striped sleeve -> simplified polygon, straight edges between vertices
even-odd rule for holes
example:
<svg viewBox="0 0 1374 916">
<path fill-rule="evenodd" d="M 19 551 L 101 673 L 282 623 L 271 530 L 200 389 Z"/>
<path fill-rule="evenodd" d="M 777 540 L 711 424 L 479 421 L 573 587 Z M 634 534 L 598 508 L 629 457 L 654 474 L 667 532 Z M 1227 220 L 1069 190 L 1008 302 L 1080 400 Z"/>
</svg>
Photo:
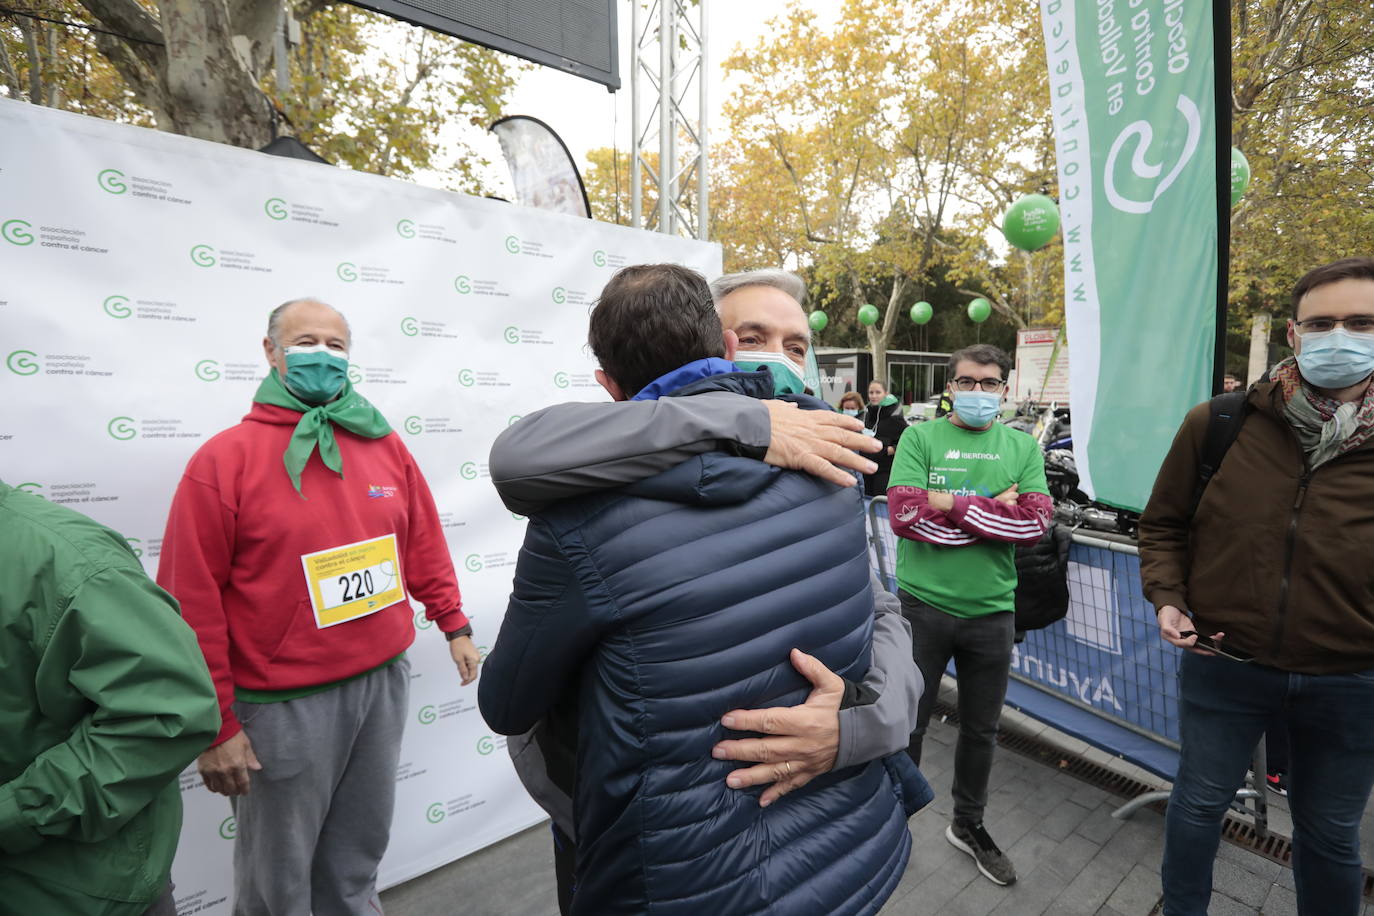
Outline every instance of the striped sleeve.
<svg viewBox="0 0 1374 916">
<path fill-rule="evenodd" d="M 929 506 L 927 489 L 909 486 L 890 486 L 887 492 L 889 521 L 894 533 L 900 537 L 945 546 L 959 546 L 975 542 L 978 538 L 963 531 L 944 512 Z"/>
<path fill-rule="evenodd" d="M 953 508 L 946 515 L 961 531 L 977 538 L 1014 543 L 1034 543 L 1040 539 L 1048 525 L 1053 506 L 1051 498 L 1046 493 L 1021 493 L 1015 504 L 1010 505 L 993 498 L 977 496 L 955 496 Z"/>
</svg>

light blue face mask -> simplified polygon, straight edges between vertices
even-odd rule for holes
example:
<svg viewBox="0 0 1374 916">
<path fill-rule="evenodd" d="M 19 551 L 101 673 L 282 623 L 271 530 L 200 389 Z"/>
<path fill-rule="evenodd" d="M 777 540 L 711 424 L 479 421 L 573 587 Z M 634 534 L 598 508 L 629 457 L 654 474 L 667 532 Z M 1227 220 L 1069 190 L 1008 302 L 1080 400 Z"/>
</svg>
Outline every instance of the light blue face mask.
<svg viewBox="0 0 1374 916">
<path fill-rule="evenodd" d="M 305 403 L 315 405 L 327 403 L 339 393 L 347 379 L 348 363 L 347 353 L 330 350 L 326 345 L 294 346 L 285 348 L 286 373 L 283 381 L 289 391 Z"/>
<path fill-rule="evenodd" d="M 841 411 L 844 415 L 853 416 L 859 416 L 859 411 L 854 408 L 847 408 Z"/>
<path fill-rule="evenodd" d="M 1351 334 L 1343 328 L 1335 328 L 1330 331 L 1301 336 L 1301 349 L 1296 358 L 1302 376 L 1309 384 L 1326 389 L 1342 389 L 1358 383 L 1374 372 L 1374 334 Z"/>
<path fill-rule="evenodd" d="M 953 410 L 964 425 L 973 428 L 981 428 L 989 425 L 999 414 L 1001 399 L 999 394 L 977 391 L 966 392 L 956 391 L 953 395 Z"/>
<path fill-rule="evenodd" d="M 762 351 L 738 351 L 734 363 L 742 371 L 753 371 L 766 366 L 772 375 L 775 395 L 804 393 L 807 387 L 803 379 L 804 368 L 782 353 Z"/>
</svg>

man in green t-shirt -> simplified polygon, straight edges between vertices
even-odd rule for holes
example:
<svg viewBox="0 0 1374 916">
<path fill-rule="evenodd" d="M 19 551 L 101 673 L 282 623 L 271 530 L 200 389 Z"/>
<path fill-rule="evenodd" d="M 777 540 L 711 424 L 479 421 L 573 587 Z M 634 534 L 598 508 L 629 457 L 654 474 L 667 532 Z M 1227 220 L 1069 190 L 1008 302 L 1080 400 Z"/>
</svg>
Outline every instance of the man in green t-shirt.
<svg viewBox="0 0 1374 916">
<path fill-rule="evenodd" d="M 954 821 L 945 834 L 950 843 L 973 857 L 981 873 L 997 884 L 1008 885 L 1016 880 L 1014 867 L 989 836 L 982 823 L 997 728 L 1006 691 L 1014 637 L 1015 543 L 1035 543 L 1044 533 L 1052 510 L 1040 448 L 1031 436 L 996 422 L 1012 362 L 1005 352 L 988 344 L 955 351 L 949 362 L 949 390 L 954 410 L 947 416 L 908 428 L 899 442 L 887 490 L 890 524 L 899 538 L 897 576 L 903 612 L 912 625 L 914 657 L 928 686 L 920 701 L 908 752 L 919 765 L 923 737 L 943 673 L 952 657 L 956 666 L 960 723 L 953 779 Z"/>
</svg>

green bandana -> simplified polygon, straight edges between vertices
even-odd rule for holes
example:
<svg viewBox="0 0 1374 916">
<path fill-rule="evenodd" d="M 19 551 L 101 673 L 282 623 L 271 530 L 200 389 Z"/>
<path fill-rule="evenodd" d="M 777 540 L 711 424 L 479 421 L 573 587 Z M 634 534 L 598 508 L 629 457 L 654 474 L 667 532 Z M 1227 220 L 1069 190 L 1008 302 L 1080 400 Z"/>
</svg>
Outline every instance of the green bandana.
<svg viewBox="0 0 1374 916">
<path fill-rule="evenodd" d="M 300 400 L 283 385 L 274 368 L 260 385 L 253 398 L 255 402 L 294 410 L 304 414 L 295 428 L 283 457 L 286 470 L 295 488 L 304 498 L 301 488 L 301 476 L 311 454 L 318 447 L 323 464 L 343 477 L 342 460 L 331 423 L 366 438 L 377 439 L 389 435 L 392 429 L 380 412 L 364 397 L 354 392 L 351 382 L 346 381 L 337 398 L 323 405 L 312 406 Z"/>
</svg>

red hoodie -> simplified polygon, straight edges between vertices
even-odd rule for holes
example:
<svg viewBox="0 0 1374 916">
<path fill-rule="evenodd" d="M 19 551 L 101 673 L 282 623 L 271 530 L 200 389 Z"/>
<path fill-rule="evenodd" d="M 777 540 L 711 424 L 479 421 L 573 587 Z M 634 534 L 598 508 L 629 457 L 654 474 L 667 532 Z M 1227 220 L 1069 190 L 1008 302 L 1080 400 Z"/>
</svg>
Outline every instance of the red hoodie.
<svg viewBox="0 0 1374 916">
<path fill-rule="evenodd" d="M 394 533 L 404 587 L 444 633 L 467 626 L 451 559 L 430 490 L 397 433 L 373 441 L 334 427 L 345 477 L 327 469 L 314 451 L 301 477 L 304 498 L 293 489 L 282 458 L 300 413 L 285 408 L 255 403 L 242 422 L 207 441 L 190 460 L 172 501 L 156 581 L 179 600 L 186 620 L 195 630 L 218 692 L 223 724 L 215 745 L 241 730 L 230 707 L 236 685 L 251 690 L 283 690 L 328 684 L 369 670 L 406 650 L 415 636 L 410 607 L 405 600 L 366 616 L 323 628 L 317 627 L 301 556 Z"/>
</svg>

